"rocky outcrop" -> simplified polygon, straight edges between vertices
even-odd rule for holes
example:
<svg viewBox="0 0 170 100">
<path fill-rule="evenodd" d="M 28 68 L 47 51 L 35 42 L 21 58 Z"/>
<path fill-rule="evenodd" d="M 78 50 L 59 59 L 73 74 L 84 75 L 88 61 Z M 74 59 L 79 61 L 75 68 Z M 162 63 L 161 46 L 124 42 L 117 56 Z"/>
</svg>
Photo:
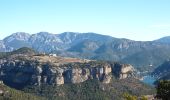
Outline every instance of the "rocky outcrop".
<svg viewBox="0 0 170 100">
<path fill-rule="evenodd" d="M 103 77 L 103 81 L 102 82 L 107 84 L 110 83 L 112 76 L 110 75 L 104 75 Z"/>
<path fill-rule="evenodd" d="M 129 63 L 137 67 L 139 67 L 143 68 L 143 66 L 148 66 L 148 67 L 143 70 L 147 71 L 151 71 L 160 65 L 167 59 L 169 59 L 170 51 L 170 47 L 169 40 L 167 43 L 167 39 L 162 39 L 154 41 L 136 41 L 125 39 L 121 39 L 99 34 L 91 33 L 85 33 L 81 34 L 81 33 L 66 32 L 59 34 L 53 34 L 46 32 L 38 32 L 40 33 L 30 35 L 26 33 L 20 32 L 19 33 L 15 33 L 9 36 L 2 40 L 0 40 L 0 51 L 3 52 L 9 52 L 17 49 L 23 47 L 30 47 L 39 52 L 56 54 L 60 56 L 71 57 L 84 58 L 89 59 L 93 59 L 109 61 L 119 61 L 125 63 Z M 151 62 L 152 62 L 153 67 L 150 68 L 149 66 Z M 138 61 L 135 61 L 137 57 Z"/>
<path fill-rule="evenodd" d="M 57 85 L 61 85 L 67 83 L 72 83 L 74 84 L 83 82 L 89 79 L 96 79 L 104 83 L 110 83 L 110 82 L 113 76 L 119 79 L 124 79 L 128 77 L 132 77 L 133 73 L 133 67 L 130 65 L 114 63 L 102 62 L 93 61 L 84 63 L 77 63 L 63 64 L 58 66 L 51 64 L 47 63 L 43 63 L 35 61 L 23 60 L 24 61 L 16 60 L 11 60 L 4 62 L 2 61 L 0 65 L 1 66 L 0 69 L 1 74 L 0 75 L 1 80 L 5 81 L 6 83 L 21 84 L 25 84 L 39 85 L 44 84 Z"/>
<path fill-rule="evenodd" d="M 115 64 L 113 70 L 113 72 L 117 78 L 122 79 L 128 78 L 129 77 L 133 77 L 134 75 L 133 71 L 134 73 L 134 67 L 133 69 L 132 65 L 128 64 Z"/>
<path fill-rule="evenodd" d="M 89 78 L 87 77 L 86 78 L 84 74 L 83 76 L 82 69 L 81 68 L 75 68 L 71 69 L 71 83 L 79 83 L 83 82 Z M 86 75 L 86 76 L 87 76 L 87 75 Z"/>
</svg>

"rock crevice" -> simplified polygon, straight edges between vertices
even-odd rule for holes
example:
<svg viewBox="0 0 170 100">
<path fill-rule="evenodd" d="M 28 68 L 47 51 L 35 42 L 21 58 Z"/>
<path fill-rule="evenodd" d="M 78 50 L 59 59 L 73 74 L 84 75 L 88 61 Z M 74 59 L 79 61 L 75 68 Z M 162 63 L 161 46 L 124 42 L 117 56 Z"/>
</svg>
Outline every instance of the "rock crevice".
<svg viewBox="0 0 170 100">
<path fill-rule="evenodd" d="M 119 79 L 124 79 L 128 77 L 133 77 L 133 74 L 134 70 L 132 66 L 127 64 L 111 63 L 106 62 L 102 63 L 96 62 L 98 61 L 93 61 L 86 63 L 76 63 L 64 64 L 57 66 L 46 63 L 47 64 L 43 64 L 35 62 L 25 61 L 14 60 L 10 61 L 2 62 L 0 65 L 0 76 L 1 80 L 8 82 L 21 84 L 27 84 L 38 85 L 45 84 L 56 85 L 60 85 L 68 83 L 72 83 L 74 84 L 83 82 L 89 79 L 97 79 L 102 82 L 105 83 L 110 83 L 110 82 L 113 76 Z"/>
</svg>

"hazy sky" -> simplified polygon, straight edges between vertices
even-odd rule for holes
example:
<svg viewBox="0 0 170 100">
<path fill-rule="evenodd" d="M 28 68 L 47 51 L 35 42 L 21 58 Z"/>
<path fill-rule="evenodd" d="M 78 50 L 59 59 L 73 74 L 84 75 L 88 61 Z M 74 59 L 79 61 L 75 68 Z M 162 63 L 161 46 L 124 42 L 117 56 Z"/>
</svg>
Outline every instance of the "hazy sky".
<svg viewBox="0 0 170 100">
<path fill-rule="evenodd" d="M 20 32 L 35 33 L 42 31 L 47 31 L 55 34 L 65 32 L 94 32 L 107 35 L 110 35 L 114 37 L 134 39 L 135 40 L 151 40 L 159 38 L 165 36 L 170 36 L 170 0 L 0 0 L 0 39 L 3 39 L 4 37 L 16 32 Z"/>
</svg>

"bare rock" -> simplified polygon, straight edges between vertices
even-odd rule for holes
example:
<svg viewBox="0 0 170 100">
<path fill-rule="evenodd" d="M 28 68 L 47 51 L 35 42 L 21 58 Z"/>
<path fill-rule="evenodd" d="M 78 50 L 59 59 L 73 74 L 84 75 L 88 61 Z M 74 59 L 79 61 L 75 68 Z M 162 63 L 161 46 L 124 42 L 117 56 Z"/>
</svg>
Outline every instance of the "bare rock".
<svg viewBox="0 0 170 100">
<path fill-rule="evenodd" d="M 106 84 L 110 83 L 111 81 L 112 76 L 110 75 L 104 75 L 103 80 L 102 82 Z"/>
<path fill-rule="evenodd" d="M 56 79 L 56 83 L 57 85 L 61 85 L 64 84 L 64 77 L 62 76 L 57 76 Z"/>
</svg>

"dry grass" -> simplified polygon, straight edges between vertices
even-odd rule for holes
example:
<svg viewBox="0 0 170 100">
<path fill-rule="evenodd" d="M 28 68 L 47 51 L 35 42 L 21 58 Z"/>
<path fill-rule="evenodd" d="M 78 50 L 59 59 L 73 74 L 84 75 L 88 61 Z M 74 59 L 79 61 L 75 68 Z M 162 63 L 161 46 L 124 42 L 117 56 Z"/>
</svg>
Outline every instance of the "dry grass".
<svg viewBox="0 0 170 100">
<path fill-rule="evenodd" d="M 74 58 L 67 57 L 53 56 L 44 55 L 38 56 L 36 55 L 26 56 L 19 55 L 12 58 L 16 60 L 18 59 L 22 59 L 34 61 L 37 61 L 41 63 L 48 63 L 48 62 L 53 64 L 54 65 L 58 66 L 59 65 L 63 64 L 72 63 L 78 62 L 83 63 L 91 61 L 91 60 L 84 59 Z"/>
</svg>

